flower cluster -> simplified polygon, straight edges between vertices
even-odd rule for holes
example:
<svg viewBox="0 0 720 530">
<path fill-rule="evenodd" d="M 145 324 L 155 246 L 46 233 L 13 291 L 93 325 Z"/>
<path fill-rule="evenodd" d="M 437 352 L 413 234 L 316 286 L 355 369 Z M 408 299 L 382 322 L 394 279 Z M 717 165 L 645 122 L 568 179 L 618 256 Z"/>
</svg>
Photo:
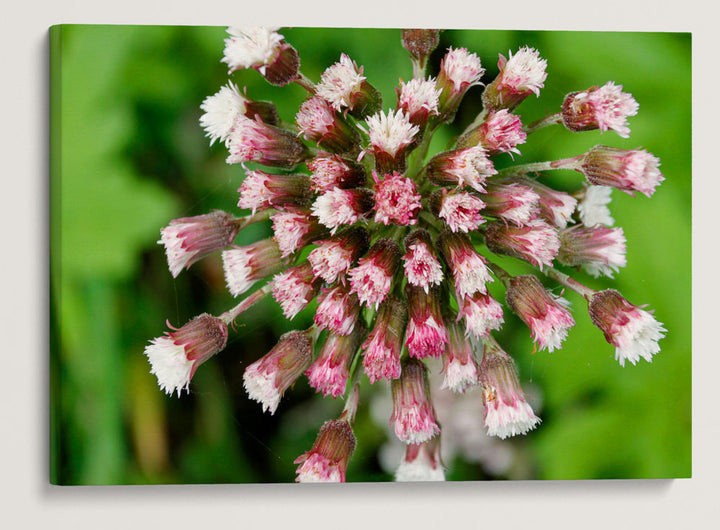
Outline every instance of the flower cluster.
<svg viewBox="0 0 720 530">
<path fill-rule="evenodd" d="M 150 342 L 145 351 L 161 388 L 170 394 L 187 390 L 197 367 L 226 346 L 229 324 L 260 299 L 270 294 L 290 320 L 318 298 L 312 327 L 284 334 L 269 353 L 248 366 L 243 377 L 246 393 L 272 415 L 279 409 L 283 395 L 300 376 L 322 395 L 346 399 L 343 413 L 321 426 L 315 445 L 296 460 L 298 481 L 343 481 L 356 443 L 352 427 L 358 403 L 359 378 L 386 382 L 392 389 L 393 410 L 388 422 L 407 449 L 395 475 L 398 480 L 443 480 L 439 439 L 441 432 L 428 382 L 430 366 L 442 365 L 442 391 L 461 394 L 474 387 L 481 389 L 487 434 L 501 438 L 525 434 L 541 424 L 522 390 L 517 365 L 496 338 L 509 309 L 526 325 L 537 350 L 559 350 L 576 322 L 567 300 L 557 294 L 557 286 L 579 293 L 587 303 L 589 318 L 614 348 L 618 364 L 651 361 L 666 330 L 648 311 L 632 304 L 615 290 L 595 291 L 562 271 L 572 266 L 593 275 L 610 277 L 626 264 L 626 238 L 609 213 L 611 189 L 651 196 L 662 181 L 658 159 L 644 150 L 594 146 L 589 152 L 560 160 L 525 163 L 496 170 L 497 159 L 521 156 L 521 146 L 541 127 L 560 125 L 573 132 L 599 130 L 629 137 L 628 118 L 638 113 L 637 101 L 613 82 L 568 94 L 558 112 L 528 125 L 514 111 L 527 97 L 538 97 L 545 84 L 547 62 L 530 46 L 499 56 L 499 75 L 485 84 L 480 114 L 445 151 L 428 154 L 434 131 L 452 121 L 470 87 L 482 85 L 485 73 L 480 57 L 465 48 L 447 49 L 434 76 L 427 75 L 428 57 L 439 44 L 439 30 L 404 30 L 401 38 L 413 64 L 413 80 L 399 83 L 395 100 L 387 102 L 371 83 L 372 75 L 344 52 L 315 83 L 300 72 L 298 53 L 275 28 L 229 28 L 223 60 L 231 70 L 254 69 L 277 87 L 297 83 L 308 93 L 292 120 L 283 122 L 272 103 L 254 101 L 230 82 L 203 102 L 200 123 L 211 140 L 226 144 L 228 164 L 240 164 L 246 175 L 238 188 L 238 207 L 250 212 L 243 217 L 220 211 L 172 221 L 160 233 L 173 277 L 211 253 L 221 253 L 228 291 L 234 298 L 253 291 L 221 316 L 202 315 Z M 273 237 L 245 246 L 234 245 L 235 236 L 250 223 L 272 222 Z M 546 170 L 579 171 L 585 179 L 558 191 L 543 181 Z M 524 261 L 527 274 L 512 275 L 499 265 L 497 255 Z M 245 162 L 263 166 L 251 171 Z"/>
</svg>

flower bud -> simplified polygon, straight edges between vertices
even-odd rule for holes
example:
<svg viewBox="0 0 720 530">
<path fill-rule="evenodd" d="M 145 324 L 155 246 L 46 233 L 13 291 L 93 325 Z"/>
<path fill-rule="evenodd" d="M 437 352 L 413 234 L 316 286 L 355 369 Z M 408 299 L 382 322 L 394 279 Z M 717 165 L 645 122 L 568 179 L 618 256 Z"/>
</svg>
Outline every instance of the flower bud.
<svg viewBox="0 0 720 530">
<path fill-rule="evenodd" d="M 173 331 L 165 332 L 164 336 L 153 339 L 150 345 L 146 347 L 144 352 L 151 365 L 151 373 L 157 377 L 160 388 L 170 395 L 176 392 L 179 397 L 183 389 L 189 392 L 189 384 L 197 368 L 209 358 L 224 349 L 227 343 L 227 326 L 221 319 L 208 314 L 201 314 L 188 322 L 180 328 L 175 328 L 168 324 Z"/>
<path fill-rule="evenodd" d="M 488 435 L 504 439 L 510 436 L 523 435 L 536 427 L 541 421 L 534 413 L 531 407 L 526 400 L 518 379 L 517 368 L 511 357 L 494 344 L 486 341 L 484 355 L 480 367 L 480 380 L 484 388 L 485 420 Z"/>
<path fill-rule="evenodd" d="M 347 467 L 356 445 L 356 439 L 347 420 L 332 420 L 325 423 L 321 428 L 311 450 L 306 452 L 295 460 L 294 464 L 300 464 L 297 470 L 296 482 L 345 482 Z"/>
<path fill-rule="evenodd" d="M 590 184 L 598 186 L 610 186 L 621 190 L 631 195 L 636 191 L 640 192 L 649 197 L 653 194 L 656 188 L 664 179 L 658 168 L 660 164 L 660 160 L 643 149 L 626 150 L 605 146 L 596 146 L 583 156 L 578 171 L 582 172 Z"/>
<path fill-rule="evenodd" d="M 611 129 L 617 132 L 620 137 L 629 138 L 630 129 L 627 125 L 627 117 L 637 115 L 639 106 L 631 94 L 622 92 L 622 86 L 616 86 L 612 81 L 601 87 L 594 86 L 584 91 L 570 93 L 565 97 L 562 107 L 562 122 L 570 130 L 576 132 L 599 129 L 603 132 Z"/>
<path fill-rule="evenodd" d="M 440 433 L 434 409 L 430 399 L 430 392 L 425 365 L 416 359 L 408 358 L 403 361 L 400 378 L 391 382 L 393 409 L 390 421 L 394 423 L 395 433 L 399 440 L 407 444 L 418 444 L 426 442 Z"/>
<path fill-rule="evenodd" d="M 532 337 L 541 350 L 546 349 L 550 352 L 560 348 L 568 333 L 568 329 L 576 324 L 567 307 L 569 303 L 565 299 L 551 295 L 534 275 L 522 275 L 513 277 L 507 283 L 506 300 L 509 306 L 531 330 Z"/>
<path fill-rule="evenodd" d="M 591 320 L 603 333 L 607 341 L 616 347 L 615 358 L 622 367 L 627 359 L 634 365 L 642 356 L 647 362 L 652 362 L 652 357 L 660 351 L 658 341 L 664 337 L 666 330 L 661 323 L 656 320 L 651 313 L 631 304 L 616 290 L 608 289 L 596 293 L 590 298 L 588 307 Z"/>
<path fill-rule="evenodd" d="M 232 243 L 241 227 L 231 214 L 216 210 L 208 214 L 171 220 L 170 225 L 161 230 L 161 239 L 157 243 L 165 246 L 166 253 L 169 269 L 173 277 L 177 277 L 183 269 L 188 269 L 193 264 L 209 254 L 223 249 Z"/>
<path fill-rule="evenodd" d="M 421 69 L 424 69 L 426 63 L 431 54 L 437 47 L 439 43 L 439 35 L 441 30 L 433 29 L 402 29 L 402 42 L 404 47 L 415 61 L 417 61 Z"/>
<path fill-rule="evenodd" d="M 244 247 L 239 247 L 224 251 L 222 255 L 223 266 L 227 285 L 230 292 L 234 297 L 245 292 L 257 281 L 280 271 L 283 265 L 280 249 L 275 241 L 271 239 L 265 239 Z"/>
<path fill-rule="evenodd" d="M 308 367 L 312 360 L 312 343 L 307 333 L 295 330 L 282 335 L 276 345 L 263 357 L 246 368 L 243 378 L 244 386 L 249 397 L 262 405 L 263 411 L 269 411 L 271 415 L 275 412 L 284 393 Z"/>
</svg>

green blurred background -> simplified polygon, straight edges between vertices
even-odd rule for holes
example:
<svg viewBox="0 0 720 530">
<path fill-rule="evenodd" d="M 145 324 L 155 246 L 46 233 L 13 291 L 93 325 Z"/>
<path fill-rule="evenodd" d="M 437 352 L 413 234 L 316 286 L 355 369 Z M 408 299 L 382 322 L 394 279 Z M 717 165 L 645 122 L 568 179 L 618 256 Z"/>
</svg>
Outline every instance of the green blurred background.
<svg viewBox="0 0 720 530">
<path fill-rule="evenodd" d="M 213 208 L 235 211 L 242 168 L 225 164 L 224 146 L 210 146 L 198 123 L 201 102 L 228 81 L 226 66 L 222 62 L 224 27 L 58 26 L 51 29 L 51 377 L 50 480 L 57 484 L 105 484 L 287 482 L 295 479 L 293 460 L 310 447 L 321 424 L 341 412 L 342 402 L 316 396 L 302 377 L 272 417 L 247 398 L 241 384 L 243 369 L 270 349 L 282 332 L 310 324 L 313 305 L 289 323 L 272 300 L 266 300 L 241 318 L 226 350 L 197 370 L 188 395 L 168 397 L 160 391 L 143 353 L 148 340 L 165 332 L 165 318 L 177 327 L 202 311 L 218 314 L 234 304 L 224 285 L 219 256 L 211 256 L 173 280 L 168 271 L 158 231 L 175 217 L 203 214 Z M 436 74 L 444 48 L 463 45 L 482 57 L 488 83 L 497 72 L 497 55 L 529 44 L 548 60 L 548 78 L 540 98 L 529 97 L 517 110 L 526 124 L 558 109 L 566 93 L 614 80 L 640 103 L 639 115 L 630 119 L 632 138 L 624 140 L 611 132 L 574 134 L 556 126 L 532 134 L 517 162 L 576 156 L 598 143 L 626 148 L 643 147 L 660 158 L 666 180 L 651 199 L 613 192 L 612 214 L 628 239 L 628 266 L 613 280 L 596 280 L 580 272 L 575 277 L 595 288 L 616 287 L 634 304 L 648 304 L 669 331 L 654 362 L 620 367 L 600 332 L 590 324 L 583 300 L 571 293 L 577 323 L 561 351 L 534 353 L 527 329 L 506 310 L 506 326 L 498 337 L 519 363 L 522 382 L 541 408 L 542 425 L 528 436 L 501 442 L 512 449 L 512 463 L 499 472 L 459 454 L 446 460 L 449 480 L 505 478 L 573 479 L 690 477 L 691 466 L 691 89 L 690 34 L 485 31 L 447 30 L 431 60 L 431 73 Z M 398 79 L 409 80 L 413 72 L 397 30 L 293 29 L 281 31 L 300 54 L 303 73 L 315 80 L 344 51 L 365 68 L 365 75 L 385 95 L 385 108 L 393 107 Z M 359 442 L 348 473 L 349 481 L 391 481 L 377 455 L 389 432 L 372 418 L 370 391 L 382 393 L 381 384 L 371 388 L 366 381 L 355 431 Z M 231 79 L 255 99 L 273 100 L 284 120 L 291 121 L 306 93 L 299 86 L 271 87 L 253 70 L 234 73 Z M 480 107 L 480 86 L 470 90 L 452 128 L 434 138 L 432 150 L 440 150 L 471 121 Z M 558 189 L 578 189 L 581 176 L 562 170 L 547 176 Z M 272 234 L 268 223 L 246 229 L 236 241 L 242 245 Z M 499 157 L 498 167 L 512 162 Z"/>
</svg>

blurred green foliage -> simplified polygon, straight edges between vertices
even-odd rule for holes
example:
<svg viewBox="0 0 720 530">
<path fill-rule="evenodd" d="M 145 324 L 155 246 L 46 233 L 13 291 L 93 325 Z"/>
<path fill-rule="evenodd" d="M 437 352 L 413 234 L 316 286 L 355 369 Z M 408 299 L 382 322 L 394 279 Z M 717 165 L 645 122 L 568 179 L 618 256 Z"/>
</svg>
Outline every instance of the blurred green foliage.
<svg viewBox="0 0 720 530">
<path fill-rule="evenodd" d="M 157 242 L 159 230 L 175 217 L 205 213 L 214 207 L 234 212 L 243 169 L 225 164 L 223 145 L 209 146 L 198 123 L 200 102 L 227 82 L 227 68 L 221 63 L 224 28 L 188 27 L 60 26 L 51 29 L 51 201 L 51 483 L 86 484 L 287 482 L 294 480 L 293 460 L 312 445 L 318 427 L 343 409 L 340 401 L 318 399 L 303 379 L 287 394 L 276 416 L 269 416 L 247 398 L 242 387 L 242 370 L 272 347 L 280 333 L 311 323 L 313 305 L 289 323 L 272 300 L 265 300 L 243 317 L 226 350 L 197 371 L 188 396 L 166 396 L 159 389 L 142 352 L 148 340 L 163 333 L 165 319 L 178 326 L 201 312 L 221 313 L 234 303 L 224 287 L 219 256 L 209 257 L 173 281 Z M 595 288 L 615 286 L 634 304 L 649 304 L 669 331 L 655 362 L 620 368 L 600 332 L 589 323 L 583 300 L 569 292 L 578 322 L 561 351 L 534 353 L 528 332 L 508 310 L 500 338 L 519 363 L 522 380 L 541 390 L 543 425 L 524 439 L 505 441 L 520 448 L 530 476 L 546 479 L 688 477 L 691 459 L 691 263 L 690 34 L 484 31 L 443 31 L 440 46 L 432 56 L 431 71 L 436 73 L 444 48 L 465 46 L 482 57 L 489 81 L 497 72 L 497 55 L 529 44 L 548 60 L 548 79 L 539 99 L 530 98 L 517 109 L 525 124 L 557 110 L 565 93 L 614 80 L 640 102 L 640 114 L 631 119 L 632 139 L 623 140 L 611 132 L 573 134 L 557 126 L 534 133 L 516 160 L 546 160 L 577 155 L 598 143 L 627 148 L 641 146 L 660 157 L 666 180 L 651 199 L 613 192 L 612 213 L 628 239 L 628 266 L 613 280 L 597 280 L 578 272 L 576 277 Z M 299 51 L 303 72 L 313 80 L 344 51 L 365 68 L 365 75 L 385 96 L 385 108 L 394 107 L 394 87 L 413 74 L 397 30 L 294 28 L 282 32 Z M 376 458 L 387 432 L 371 420 L 363 397 L 356 427 L 359 443 L 347 476 L 354 481 L 390 480 Z M 281 116 L 290 122 L 306 93 L 299 86 L 271 87 L 254 71 L 240 71 L 231 78 L 253 98 L 275 101 Z M 434 138 L 431 150 L 440 150 L 473 119 L 480 108 L 481 87 L 471 88 L 452 128 Z M 448 463 L 450 480 L 488 478 L 480 468 L 458 459 Z M 580 174 L 561 170 L 547 177 L 561 190 L 580 187 Z M 239 235 L 239 245 L 270 235 L 269 224 L 253 226 Z M 526 270 L 522 265 L 508 264 L 512 272 Z"/>
</svg>

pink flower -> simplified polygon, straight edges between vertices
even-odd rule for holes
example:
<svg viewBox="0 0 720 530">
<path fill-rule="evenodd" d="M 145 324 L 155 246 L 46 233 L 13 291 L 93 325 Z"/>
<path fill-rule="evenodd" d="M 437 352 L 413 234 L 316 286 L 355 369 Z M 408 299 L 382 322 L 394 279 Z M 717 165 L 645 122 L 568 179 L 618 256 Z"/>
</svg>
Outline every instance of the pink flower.
<svg viewBox="0 0 720 530">
<path fill-rule="evenodd" d="M 485 203 L 478 197 L 470 193 L 461 191 L 448 193 L 444 188 L 439 196 L 440 205 L 439 203 L 438 216 L 446 222 L 451 231 L 468 233 L 475 230 L 485 221 L 480 212 L 485 208 Z"/>
<path fill-rule="evenodd" d="M 275 275 L 272 282 L 272 294 L 274 298 L 280 305 L 286 318 L 291 320 L 311 302 L 319 292 L 319 284 L 315 283 L 315 279 L 310 264 L 306 262 L 298 266 L 288 269 L 284 272 Z"/>
<path fill-rule="evenodd" d="M 294 461 L 295 464 L 300 464 L 297 470 L 296 482 L 345 482 L 347 466 L 356 446 L 356 440 L 349 423 L 345 420 L 332 420 L 325 423 L 321 428 L 312 448 Z"/>
<path fill-rule="evenodd" d="M 228 213 L 216 210 L 208 214 L 192 217 L 181 218 L 171 221 L 169 225 L 161 230 L 161 239 L 157 242 L 165 246 L 169 269 L 173 277 L 177 277 L 183 269 L 187 269 L 193 264 L 213 252 L 221 250 L 231 244 L 235 238 L 240 228 L 238 221 Z"/>
<path fill-rule="evenodd" d="M 484 387 L 485 417 L 485 425 L 489 436 L 496 436 L 502 439 L 521 434 L 525 434 L 536 427 L 541 421 L 534 413 L 527 401 L 518 380 L 517 369 L 513 360 L 493 342 L 485 342 L 485 350 L 480 369 L 480 380 Z"/>
<path fill-rule="evenodd" d="M 534 220 L 521 227 L 507 226 L 500 222 L 492 222 L 487 225 L 486 236 L 486 242 L 488 249 L 495 253 L 507 255 L 523 259 L 533 264 L 542 270 L 543 266 L 551 266 L 560 248 L 560 241 L 556 230 L 542 220 Z"/>
<path fill-rule="evenodd" d="M 316 87 L 316 93 L 330 103 L 337 112 L 348 107 L 352 108 L 355 101 L 356 97 L 362 89 L 363 83 L 367 78 L 363 75 L 363 67 L 358 68 L 356 63 L 349 58 L 346 54 L 342 53 L 339 61 L 326 69 L 321 76 L 321 80 Z"/>
<path fill-rule="evenodd" d="M 398 93 L 398 103 L 397 107 L 407 115 L 410 122 L 421 127 L 427 122 L 429 116 L 438 114 L 438 106 L 441 90 L 436 87 L 436 82 L 432 79 L 425 79 L 415 78 L 406 83 L 401 83 Z"/>
<path fill-rule="evenodd" d="M 641 357 L 651 363 L 653 355 L 657 354 L 660 350 L 658 343 L 665 335 L 666 330 L 661 323 L 656 320 L 651 313 L 631 304 L 617 291 L 609 289 L 595 293 L 589 300 L 589 312 L 591 320 L 603 333 L 607 341 L 616 347 L 615 358 L 622 367 L 627 359 L 634 365 Z"/>
<path fill-rule="evenodd" d="M 352 227 L 327 240 L 315 241 L 317 248 L 313 249 L 307 257 L 312 266 L 314 275 L 321 278 L 329 284 L 339 280 L 344 283 L 345 273 L 349 271 L 352 265 L 359 257 L 365 253 L 368 247 L 369 235 L 365 229 L 357 227 Z"/>
<path fill-rule="evenodd" d="M 340 226 L 352 224 L 362 218 L 372 207 L 373 203 L 370 190 L 362 188 L 347 190 L 336 188 L 327 192 L 316 199 L 311 208 L 313 215 L 319 219 L 320 223 L 331 229 L 333 235 Z"/>
<path fill-rule="evenodd" d="M 407 444 L 418 444 L 426 442 L 437 435 L 440 431 L 430 399 L 430 395 L 426 372 L 424 364 L 416 359 L 408 358 L 403 362 L 400 378 L 391 382 L 393 405 L 393 411 L 390 421 L 394 423 L 395 433 L 399 440 Z"/>
<path fill-rule="evenodd" d="M 360 302 L 369 306 L 373 305 L 377 308 L 378 304 L 385 299 L 390 290 L 394 273 L 398 266 L 400 250 L 397 244 L 392 239 L 379 239 L 370 249 L 365 257 L 360 258 L 358 266 L 349 271 L 351 291 L 357 294 Z"/>
<path fill-rule="evenodd" d="M 263 411 L 269 411 L 271 415 L 276 411 L 283 394 L 309 366 L 312 360 L 312 346 L 311 341 L 306 332 L 292 331 L 281 336 L 278 342 L 271 351 L 257 361 L 248 366 L 244 373 L 243 379 L 244 385 L 249 397 L 262 405 Z"/>
<path fill-rule="evenodd" d="M 476 293 L 471 296 L 465 297 L 458 300 L 460 306 L 458 314 L 458 320 L 464 317 L 466 326 L 466 335 L 473 334 L 476 338 L 487 337 L 492 330 L 499 330 L 504 322 L 503 312 L 501 304 L 488 294 Z"/>
<path fill-rule="evenodd" d="M 444 232 L 439 236 L 438 243 L 447 264 L 453 275 L 456 291 L 459 297 L 466 297 L 478 292 L 483 293 L 487 292 L 486 284 L 492 281 L 485 259 L 476 251 L 467 235 Z"/>
<path fill-rule="evenodd" d="M 429 357 L 439 358 L 442 354 L 449 339 L 444 323 L 441 312 L 437 288 L 430 289 L 428 293 L 421 289 L 408 284 L 405 289 L 409 315 L 409 320 L 406 331 L 405 342 L 410 356 L 422 359 Z"/>
<path fill-rule="evenodd" d="M 350 335 L 339 335 L 331 332 L 327 337 L 316 359 L 305 372 L 310 384 L 317 392 L 321 392 L 325 398 L 330 394 L 335 398 L 344 394 L 349 377 L 350 365 L 365 334 L 365 328 L 360 324 L 356 326 Z"/>
<path fill-rule="evenodd" d="M 308 204 L 310 197 L 310 181 L 306 175 L 275 175 L 259 171 L 248 171 L 245 179 L 238 190 L 241 194 L 237 207 L 251 209 L 254 215 L 256 211 L 273 207 L 278 208 L 289 206 L 304 206 Z"/>
<path fill-rule="evenodd" d="M 443 277 L 442 265 L 435 254 L 432 250 L 433 246 L 430 234 L 424 229 L 417 229 L 409 234 L 405 241 L 405 247 L 407 251 L 403 258 L 403 263 L 405 274 L 409 284 L 422 288 L 428 293 L 430 286 L 441 284 Z"/>
<path fill-rule="evenodd" d="M 403 342 L 403 335 L 407 319 L 407 310 L 402 302 L 397 298 L 390 296 L 380 305 L 373 329 L 362 345 L 364 352 L 363 362 L 364 370 L 371 383 L 383 378 L 389 381 L 400 377 L 401 369 L 400 358 Z"/>
<path fill-rule="evenodd" d="M 226 144 L 230 153 L 226 160 L 228 164 L 255 162 L 268 166 L 292 169 L 302 162 L 309 155 L 306 146 L 292 133 L 284 129 L 263 123 L 259 118 L 251 119 L 241 115 L 236 118 L 232 129 L 227 139 Z"/>
<path fill-rule="evenodd" d="M 441 92 L 439 102 L 439 111 L 442 116 L 450 118 L 454 115 L 463 97 L 470 87 L 478 85 L 485 71 L 478 56 L 464 48 L 449 48 L 440 65 L 440 70 L 436 83 Z"/>
<path fill-rule="evenodd" d="M 360 305 L 356 294 L 351 292 L 344 286 L 338 285 L 332 288 L 322 288 L 321 293 L 318 298 L 318 305 L 314 319 L 316 325 L 322 329 L 328 329 L 340 335 L 349 335 L 353 330 L 358 321 Z"/>
<path fill-rule="evenodd" d="M 525 177 L 517 177 L 508 182 L 515 182 L 530 189 L 538 195 L 539 216 L 555 226 L 559 228 L 565 228 L 574 212 L 577 205 L 577 199 L 564 192 L 555 190 L 541 183 L 534 179 Z"/>
<path fill-rule="evenodd" d="M 279 247 L 276 242 L 271 239 L 265 239 L 244 247 L 238 247 L 222 252 L 222 259 L 226 282 L 229 290 L 233 296 L 237 296 L 245 292 L 257 281 L 278 272 L 283 264 Z"/>
<path fill-rule="evenodd" d="M 299 131 L 306 140 L 312 141 L 327 150 L 338 153 L 351 151 L 359 145 L 360 137 L 357 131 L 346 122 L 342 118 L 322 97 L 315 96 L 306 100 L 300 107 L 296 117 L 296 123 Z"/>
<path fill-rule="evenodd" d="M 274 237 L 282 253 L 282 257 L 285 258 L 294 253 L 299 249 L 304 247 L 318 238 L 327 235 L 327 230 L 321 226 L 310 216 L 310 212 L 306 210 L 304 211 L 278 212 L 271 217 Z"/>
<path fill-rule="evenodd" d="M 550 352 L 560 348 L 568 333 L 568 329 L 576 324 L 567 307 L 570 303 L 559 297 L 555 297 L 548 293 L 538 279 L 532 275 L 522 275 L 513 277 L 509 280 L 507 286 L 506 299 L 509 306 L 531 330 L 532 337 L 541 350 L 546 349 Z"/>
<path fill-rule="evenodd" d="M 153 339 L 150 345 L 146 347 L 144 352 L 151 365 L 151 371 L 157 378 L 160 388 L 170 395 L 177 391 L 178 398 L 184 388 L 189 393 L 189 384 L 198 366 L 226 347 L 227 339 L 227 326 L 221 319 L 208 314 L 201 314 L 188 322 L 180 328 L 175 328 L 167 324 L 173 331 L 165 332 L 164 336 Z"/>
<path fill-rule="evenodd" d="M 546 72 L 547 62 L 539 57 L 538 53 L 534 48 L 522 47 L 513 55 L 511 51 L 508 60 L 501 53 L 498 65 L 500 72 L 494 81 L 486 87 L 483 97 L 484 107 L 488 110 L 514 109 L 528 96 L 532 93 L 538 96 L 547 76 Z"/>
<path fill-rule="evenodd" d="M 487 177 L 498 174 L 482 146 L 475 146 L 441 153 L 433 157 L 426 166 L 429 179 L 435 184 L 440 186 L 447 185 L 454 185 L 458 187 L 467 186 L 481 192 L 485 191 L 485 182 Z"/>
<path fill-rule="evenodd" d="M 396 169 L 401 169 L 404 165 L 405 150 L 414 142 L 420 128 L 410 122 L 408 116 L 401 110 L 390 110 L 385 115 L 381 110 L 366 120 L 367 130 L 360 128 L 368 134 L 373 153 L 376 158 L 376 164 L 382 171 L 389 172 Z"/>
<path fill-rule="evenodd" d="M 616 85 L 612 82 L 608 83 L 600 88 L 594 86 L 585 91 L 568 94 L 563 102 L 562 111 L 562 120 L 566 127 L 573 131 L 582 131 L 599 129 L 603 132 L 611 129 L 617 132 L 620 137 L 629 138 L 630 129 L 627 125 L 627 117 L 637 115 L 639 106 L 631 94 L 622 92 L 622 86 Z"/>
<path fill-rule="evenodd" d="M 595 146 L 582 157 L 578 170 L 584 174 L 588 182 L 593 185 L 614 187 L 632 195 L 637 191 L 651 197 L 656 188 L 664 179 L 658 168 L 660 163 L 656 157 L 644 150 L 626 150 L 605 146 Z"/>
<path fill-rule="evenodd" d="M 471 343 L 464 337 L 461 329 L 457 324 L 453 323 L 448 326 L 450 338 L 450 343 L 443 358 L 444 362 L 443 370 L 444 378 L 441 388 L 446 388 L 451 390 L 456 393 L 464 393 L 469 388 L 477 384 L 478 380 L 477 366 Z"/>
<path fill-rule="evenodd" d="M 626 265 L 626 240 L 622 228 L 608 228 L 600 226 L 592 227 L 586 227 L 579 225 L 572 228 L 560 231 L 561 246 L 558 255 L 558 261 L 568 266 L 582 266 L 585 271 L 595 277 L 603 275 L 613 278 L 613 273 Z"/>
<path fill-rule="evenodd" d="M 517 182 L 493 180 L 488 187 L 487 194 L 482 195 L 488 215 L 496 216 L 507 222 L 510 222 L 518 226 L 523 226 L 540 216 L 540 196 L 528 186 Z"/>
<path fill-rule="evenodd" d="M 517 145 L 526 142 L 527 135 L 523 130 L 523 126 L 519 117 L 510 113 L 507 109 L 503 109 L 496 112 L 490 112 L 487 118 L 480 126 L 478 131 L 480 139 L 479 143 L 487 150 L 489 156 L 493 156 L 501 153 L 510 152 L 520 154 Z"/>
<path fill-rule="evenodd" d="M 421 208 L 421 196 L 417 191 L 414 181 L 410 178 L 406 178 L 394 171 L 391 175 L 385 175 L 382 179 L 378 179 L 377 175 L 373 173 L 375 180 L 374 192 L 375 208 L 375 221 L 387 225 L 391 224 L 412 225 L 417 223 L 416 214 Z"/>
<path fill-rule="evenodd" d="M 364 186 L 366 177 L 364 167 L 358 163 L 351 160 L 344 159 L 340 156 L 322 152 L 316 157 L 306 163 L 312 174 L 310 177 L 312 182 L 311 185 L 312 190 L 316 192 L 326 192 L 331 190 L 336 187 L 343 189 L 354 188 Z"/>
</svg>

